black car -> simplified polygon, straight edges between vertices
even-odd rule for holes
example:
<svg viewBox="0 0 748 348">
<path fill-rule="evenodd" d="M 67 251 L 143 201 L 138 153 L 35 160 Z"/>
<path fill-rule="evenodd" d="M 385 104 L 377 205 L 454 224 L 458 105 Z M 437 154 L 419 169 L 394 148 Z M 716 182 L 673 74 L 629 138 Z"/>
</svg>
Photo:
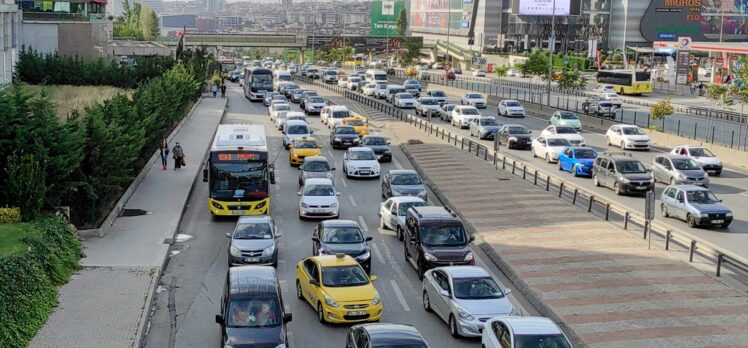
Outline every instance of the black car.
<svg viewBox="0 0 748 348">
<path fill-rule="evenodd" d="M 410 325 L 382 323 L 371 323 L 369 324 L 361 324 L 352 326 L 348 331 L 346 338 L 346 348 L 392 347 L 425 348 L 429 347 L 428 343 L 417 329 Z"/>
<path fill-rule="evenodd" d="M 322 255 L 346 254 L 356 259 L 366 272 L 370 274 L 371 268 L 371 253 L 367 242 L 372 240 L 372 237 L 364 237 L 362 231 L 357 222 L 350 220 L 327 220 L 318 224 L 313 233 L 313 255 L 317 256 Z"/>
<path fill-rule="evenodd" d="M 361 142 L 361 146 L 370 148 L 373 150 L 379 161 L 386 162 L 392 162 L 392 154 L 390 146 L 390 142 L 384 137 L 380 136 L 367 135 L 362 138 Z"/>
<path fill-rule="evenodd" d="M 516 124 L 510 124 L 508 125 L 504 125 L 498 132 L 499 137 L 498 139 L 499 145 L 504 144 L 511 149 L 531 149 L 532 144 L 531 131 L 522 125 Z"/>
<path fill-rule="evenodd" d="M 655 181 L 650 169 L 646 168 L 639 160 L 627 154 L 615 154 L 605 153 L 597 157 L 593 165 L 592 172 L 593 184 L 596 186 L 602 186 L 612 188 L 617 195 L 627 194 L 646 194 L 647 191 L 655 189 Z"/>
<path fill-rule="evenodd" d="M 360 140 L 358 134 L 353 126 L 343 126 L 339 125 L 333 127 L 330 136 L 330 143 L 333 149 L 336 149 L 341 147 L 346 148 L 355 146 L 359 146 Z"/>
<path fill-rule="evenodd" d="M 287 87 L 283 90 L 283 94 L 290 100 L 294 91 L 302 91 L 301 90 L 301 88 L 297 86 L 295 87 Z M 300 93 L 302 92 L 298 92 Z"/>
<path fill-rule="evenodd" d="M 474 265 L 474 256 L 469 245 L 474 239 L 465 230 L 462 222 L 457 215 L 446 207 L 432 206 L 422 206 L 420 207 L 412 207 L 407 211 L 404 234 L 404 248 L 405 260 L 416 268 L 419 279 L 423 279 L 424 274 L 429 268 L 454 265 Z"/>
<path fill-rule="evenodd" d="M 288 342 L 286 324 L 292 320 L 292 314 L 286 312 L 279 282 L 274 268 L 266 266 L 242 266 L 233 267 L 228 270 L 220 304 L 220 314 L 215 316 L 215 321 L 221 326 L 222 336 L 221 347 L 245 348 L 254 347 L 272 348 L 282 345 L 288 346 Z"/>
</svg>

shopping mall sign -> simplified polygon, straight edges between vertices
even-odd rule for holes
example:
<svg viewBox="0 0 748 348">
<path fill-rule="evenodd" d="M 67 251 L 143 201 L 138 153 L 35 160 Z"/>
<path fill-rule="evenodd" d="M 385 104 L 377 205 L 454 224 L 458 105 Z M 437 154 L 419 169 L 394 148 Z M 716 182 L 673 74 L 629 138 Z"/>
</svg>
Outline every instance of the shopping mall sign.
<svg viewBox="0 0 748 348">
<path fill-rule="evenodd" d="M 370 2 L 371 22 L 370 36 L 396 36 L 397 34 L 395 22 L 399 13 L 404 7 L 404 1 L 388 0 L 376 0 Z"/>
<path fill-rule="evenodd" d="M 746 8 L 743 4 L 746 0 L 736 1 L 669 0 L 649 0 L 649 5 L 641 19 L 640 30 L 644 38 L 651 42 L 662 40 L 670 40 L 674 41 L 679 37 L 687 36 L 692 37 L 694 42 L 715 41 L 736 41 L 743 42 L 748 40 L 748 26 L 742 25 L 742 19 L 746 13 Z M 721 30 L 720 25 L 725 25 Z"/>
</svg>

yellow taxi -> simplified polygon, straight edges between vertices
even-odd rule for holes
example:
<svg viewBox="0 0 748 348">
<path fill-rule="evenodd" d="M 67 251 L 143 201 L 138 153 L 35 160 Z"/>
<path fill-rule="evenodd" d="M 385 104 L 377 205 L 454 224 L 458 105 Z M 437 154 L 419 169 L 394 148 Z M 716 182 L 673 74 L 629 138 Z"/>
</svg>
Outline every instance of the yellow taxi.
<svg viewBox="0 0 748 348">
<path fill-rule="evenodd" d="M 353 115 L 355 116 L 344 118 L 342 121 L 342 125 L 352 126 L 360 137 L 362 137 L 369 134 L 368 121 L 363 117 L 359 115 Z"/>
<path fill-rule="evenodd" d="M 308 302 L 317 312 L 318 320 L 323 323 L 354 323 L 381 320 L 383 306 L 378 292 L 371 283 L 376 280 L 376 276 L 369 276 L 355 259 L 345 254 L 335 254 L 309 257 L 300 261 L 297 265 L 296 274 L 296 289 L 297 297 Z"/>
<path fill-rule="evenodd" d="M 310 156 L 318 156 L 321 154 L 321 150 L 322 146 L 318 144 L 315 138 L 311 137 L 300 137 L 292 140 L 291 144 L 289 146 L 289 150 L 290 162 L 291 166 L 297 166 L 302 164 L 305 157 Z"/>
</svg>

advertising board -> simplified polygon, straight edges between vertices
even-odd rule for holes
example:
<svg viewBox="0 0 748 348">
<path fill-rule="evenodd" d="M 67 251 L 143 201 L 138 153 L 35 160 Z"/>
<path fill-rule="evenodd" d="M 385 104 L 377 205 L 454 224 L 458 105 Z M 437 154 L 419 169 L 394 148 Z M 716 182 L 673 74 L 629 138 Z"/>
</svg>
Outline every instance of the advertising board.
<svg viewBox="0 0 748 348">
<path fill-rule="evenodd" d="M 512 12 L 519 15 L 538 16 L 550 16 L 554 15 L 554 2 L 555 4 L 555 16 L 561 16 L 580 15 L 581 9 L 581 0 L 513 0 Z"/>
<path fill-rule="evenodd" d="M 352 47 L 359 53 L 367 51 L 376 51 L 388 49 L 396 49 L 405 48 L 405 43 L 407 39 L 417 43 L 423 44 L 423 37 L 384 37 L 362 36 L 307 36 L 307 48 L 310 49 L 312 48 L 326 50 L 347 47 Z"/>
<path fill-rule="evenodd" d="M 405 6 L 404 1 L 388 0 L 375 0 L 370 2 L 371 23 L 370 34 L 372 36 L 395 36 L 397 35 L 395 22 L 400 12 Z"/>
<path fill-rule="evenodd" d="M 695 42 L 712 41 L 748 41 L 748 0 L 651 0 L 641 20 L 640 29 L 643 37 L 648 41 L 669 40 L 675 41 L 677 37 L 690 36 Z"/>
<path fill-rule="evenodd" d="M 475 1 L 471 0 L 410 0 L 410 12 L 409 25 L 412 32 L 419 32 L 456 35 L 457 36 L 467 36 L 470 30 L 472 23 L 473 9 L 475 5 Z"/>
</svg>

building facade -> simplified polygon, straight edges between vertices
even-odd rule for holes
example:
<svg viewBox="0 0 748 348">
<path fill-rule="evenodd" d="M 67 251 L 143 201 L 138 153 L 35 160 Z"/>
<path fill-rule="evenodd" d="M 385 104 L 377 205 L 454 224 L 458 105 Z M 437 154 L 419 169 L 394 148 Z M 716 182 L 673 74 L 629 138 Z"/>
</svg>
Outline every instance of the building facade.
<svg viewBox="0 0 748 348">
<path fill-rule="evenodd" d="M 11 83 L 15 65 L 18 58 L 20 38 L 20 29 L 21 13 L 14 0 L 0 0 L 0 88 L 5 85 Z"/>
</svg>

